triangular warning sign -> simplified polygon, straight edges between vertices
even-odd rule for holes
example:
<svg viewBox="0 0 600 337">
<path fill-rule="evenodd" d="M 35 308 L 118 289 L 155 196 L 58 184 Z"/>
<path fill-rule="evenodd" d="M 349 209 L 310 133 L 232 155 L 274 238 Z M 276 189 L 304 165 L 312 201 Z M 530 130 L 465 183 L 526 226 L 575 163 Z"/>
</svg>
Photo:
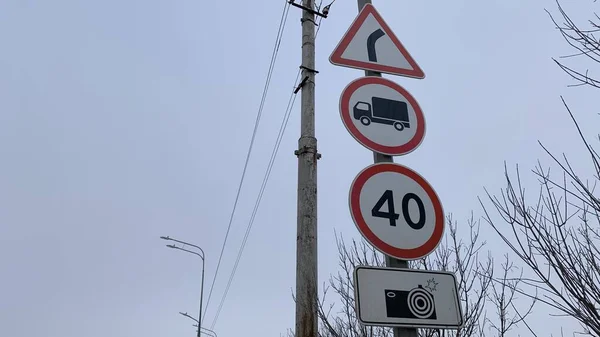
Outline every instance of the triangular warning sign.
<svg viewBox="0 0 600 337">
<path fill-rule="evenodd" d="M 425 77 L 424 73 L 374 7 L 370 4 L 366 4 L 356 18 L 329 58 L 332 64 L 342 66 L 421 79 Z"/>
</svg>

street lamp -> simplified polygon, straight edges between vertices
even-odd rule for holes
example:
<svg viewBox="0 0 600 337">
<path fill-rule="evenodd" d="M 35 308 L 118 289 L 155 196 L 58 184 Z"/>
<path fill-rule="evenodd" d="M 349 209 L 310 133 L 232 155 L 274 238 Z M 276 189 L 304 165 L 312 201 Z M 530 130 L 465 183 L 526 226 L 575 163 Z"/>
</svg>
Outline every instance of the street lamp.
<svg viewBox="0 0 600 337">
<path fill-rule="evenodd" d="M 206 331 L 214 337 L 217 337 L 217 333 L 212 330 L 205 328 L 200 328 L 205 331 L 204 332 L 206 335 Z M 193 317 L 186 313 L 180 312 L 178 313 L 182 315 L 183 316 L 192 319 L 194 322 L 199 323 L 197 319 Z M 193 326 L 198 328 L 198 324 L 194 324 Z"/>
<path fill-rule="evenodd" d="M 190 250 L 186 249 L 183 247 L 179 247 L 173 244 L 165 245 L 170 248 L 179 250 L 196 255 L 201 258 L 202 262 L 201 287 L 199 317 L 197 321 L 199 326 L 197 337 L 201 337 L 201 330 L 205 328 L 201 328 L 202 317 L 203 295 L 204 280 L 205 260 L 205 254 L 203 250 L 199 246 L 182 241 L 171 238 L 168 236 L 161 236 L 160 238 L 164 240 L 176 242 L 181 244 L 187 246 L 193 247 L 199 250 L 201 254 L 197 252 Z"/>
</svg>

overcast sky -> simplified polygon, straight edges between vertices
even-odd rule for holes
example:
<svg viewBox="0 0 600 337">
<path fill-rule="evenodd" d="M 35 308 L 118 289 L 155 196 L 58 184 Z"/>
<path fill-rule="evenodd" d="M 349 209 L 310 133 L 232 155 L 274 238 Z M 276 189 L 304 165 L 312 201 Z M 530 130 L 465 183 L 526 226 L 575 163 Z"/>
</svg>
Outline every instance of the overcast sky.
<svg viewBox="0 0 600 337">
<path fill-rule="evenodd" d="M 198 314 L 201 263 L 195 256 L 167 249 L 159 236 L 167 235 L 197 244 L 206 252 L 205 300 L 221 249 L 257 111 L 284 1 L 153 1 L 0 0 L 0 335 L 8 337 L 193 336 L 192 321 L 178 315 L 178 310 Z M 477 199 L 486 187 L 494 191 L 502 187 L 503 161 L 530 169 L 540 157 L 548 163 L 537 143 L 538 138 L 557 153 L 576 149 L 579 141 L 558 96 L 564 95 L 589 135 L 597 133 L 599 97 L 587 88 L 566 88 L 571 82 L 550 59 L 571 52 L 543 9 L 557 13 L 553 0 L 467 1 L 405 1 L 377 0 L 375 6 L 425 72 L 426 80 L 386 76 L 405 87 L 418 100 L 427 121 L 427 132 L 421 146 L 414 153 L 395 159 L 422 174 L 439 194 L 445 210 L 460 220 L 482 213 Z M 229 294 L 214 328 L 219 336 L 276 336 L 294 326 L 295 251 L 297 158 L 293 155 L 299 135 L 299 108 L 296 104 L 268 185 Z M 342 89 L 363 72 L 331 65 L 327 58 L 358 12 L 355 0 L 337 0 L 328 19 L 324 20 L 317 40 L 317 135 L 319 144 L 319 275 L 321 285 L 337 268 L 334 229 L 348 238 L 360 238 L 348 211 L 348 188 L 357 173 L 372 162 L 372 154 L 349 135 L 339 118 L 338 101 Z M 204 325 L 210 328 L 242 241 L 300 63 L 300 11 L 291 9 L 249 168 Z M 553 318 L 550 325 L 547 310 L 538 308 L 533 324 L 545 336 L 562 326 L 573 329 L 565 320 Z M 594 6 L 591 0 L 565 7 L 578 19 Z M 507 248 L 492 242 L 486 247 L 500 256 Z M 577 151 L 571 155 L 576 164 L 585 157 Z"/>
</svg>

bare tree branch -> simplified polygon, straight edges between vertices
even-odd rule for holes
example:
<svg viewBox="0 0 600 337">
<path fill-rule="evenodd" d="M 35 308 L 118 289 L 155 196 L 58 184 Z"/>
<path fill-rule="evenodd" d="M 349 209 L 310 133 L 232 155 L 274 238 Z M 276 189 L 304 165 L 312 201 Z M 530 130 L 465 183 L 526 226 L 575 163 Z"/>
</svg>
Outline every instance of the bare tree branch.
<svg viewBox="0 0 600 337">
<path fill-rule="evenodd" d="M 492 296 L 496 302 L 490 300 L 489 290 L 492 286 L 494 264 L 490 254 L 480 255 L 485 242 L 481 241 L 479 233 L 480 225 L 479 221 L 475 221 L 472 216 L 466 221 L 467 239 L 462 239 L 458 232 L 459 225 L 451 216 L 447 216 L 448 231 L 443 241 L 434 253 L 423 259 L 411 262 L 411 267 L 421 269 L 441 270 L 454 272 L 457 278 L 459 295 L 463 307 L 464 325 L 460 330 L 426 329 L 419 329 L 419 337 L 433 337 L 486 336 L 486 326 L 491 323 L 494 327 L 500 324 L 506 326 L 505 333 L 523 322 L 532 310 L 518 311 L 514 303 L 518 281 L 508 281 L 513 266 L 507 264 L 502 280 L 506 291 Z M 361 265 L 384 266 L 385 260 L 382 254 L 377 251 L 363 240 L 346 242 L 336 233 L 340 269 L 336 275 L 332 275 L 319 303 L 319 316 L 321 323 L 321 336 L 334 337 L 393 337 L 391 328 L 363 326 L 358 322 L 355 312 L 353 277 L 354 268 Z M 502 303 L 502 315 L 487 316 L 486 304 Z M 324 299 L 328 290 L 332 290 L 336 298 L 334 309 L 325 310 Z"/>
<path fill-rule="evenodd" d="M 515 177 L 511 177 L 505 167 L 506 188 L 500 191 L 500 197 L 493 195 L 486 191 L 488 198 L 499 217 L 492 216 L 481 200 L 486 220 L 507 245 L 528 268 L 535 275 L 535 279 L 525 279 L 519 280 L 524 288 L 515 291 L 558 311 L 562 316 L 568 316 L 578 321 L 583 329 L 582 334 L 600 337 L 600 264 L 598 258 L 600 251 L 600 200 L 596 195 L 595 187 L 600 180 L 600 158 L 597 152 L 585 138 L 569 107 L 562 101 L 572 119 L 583 145 L 582 150 L 589 156 L 592 175 L 587 181 L 580 177 L 564 154 L 561 159 L 555 156 L 541 143 L 542 148 L 560 170 L 560 180 L 554 179 L 550 173 L 550 169 L 544 169 L 539 162 L 533 172 L 539 183 L 540 188 L 533 199 L 526 196 L 520 173 L 517 166 Z M 511 281 L 507 278 L 501 285 L 512 287 Z"/>
<path fill-rule="evenodd" d="M 559 23 L 557 19 L 547 10 L 546 11 L 550 17 L 556 28 L 561 34 L 564 39 L 576 52 L 572 54 L 561 57 L 561 59 L 582 57 L 588 61 L 600 72 L 600 67 L 597 66 L 600 64 L 600 40 L 594 35 L 600 31 L 600 18 L 596 13 L 592 13 L 593 17 L 588 20 L 589 28 L 584 28 L 574 22 L 564 9 L 558 0 L 557 1 L 557 7 L 563 22 Z M 591 76 L 589 68 L 584 71 L 574 69 L 563 62 L 556 59 L 552 60 L 567 74 L 576 81 L 576 84 L 570 86 L 590 86 L 596 88 L 600 88 L 600 80 L 596 77 Z"/>
</svg>

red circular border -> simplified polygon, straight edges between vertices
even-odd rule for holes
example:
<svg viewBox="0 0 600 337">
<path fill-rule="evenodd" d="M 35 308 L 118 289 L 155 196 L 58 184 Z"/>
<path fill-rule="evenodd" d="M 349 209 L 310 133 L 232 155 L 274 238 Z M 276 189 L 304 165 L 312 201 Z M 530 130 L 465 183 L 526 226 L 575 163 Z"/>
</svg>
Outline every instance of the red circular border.
<svg viewBox="0 0 600 337">
<path fill-rule="evenodd" d="M 383 253 L 399 259 L 408 260 L 412 260 L 421 258 L 431 253 L 438 245 L 442 238 L 444 230 L 444 222 L 443 209 L 440 201 L 436 193 L 426 180 L 417 173 L 408 168 L 401 165 L 390 163 L 382 163 L 369 166 L 359 173 L 353 182 L 350 189 L 350 211 L 356 226 L 361 233 L 372 245 Z M 382 240 L 373 233 L 367 224 L 360 210 L 360 194 L 366 182 L 375 175 L 384 172 L 395 172 L 404 175 L 418 183 L 425 191 L 433 203 L 436 218 L 432 235 L 424 244 L 418 247 L 410 249 L 404 249 L 395 247 L 388 244 Z"/>
<path fill-rule="evenodd" d="M 352 136 L 361 144 L 371 150 L 380 153 L 395 156 L 403 155 L 411 152 L 417 148 L 421 143 L 424 137 L 425 131 L 425 121 L 423 113 L 417 102 L 411 94 L 398 84 L 384 78 L 371 76 L 367 76 L 355 80 L 348 85 L 343 91 L 340 97 L 340 113 L 343 123 Z M 356 90 L 361 87 L 370 84 L 378 84 L 383 85 L 395 90 L 406 98 L 416 114 L 417 120 L 417 129 L 415 134 L 411 140 L 405 144 L 400 146 L 385 146 L 377 143 L 369 139 L 360 132 L 357 127 L 353 124 L 350 112 L 350 99 Z"/>
</svg>

